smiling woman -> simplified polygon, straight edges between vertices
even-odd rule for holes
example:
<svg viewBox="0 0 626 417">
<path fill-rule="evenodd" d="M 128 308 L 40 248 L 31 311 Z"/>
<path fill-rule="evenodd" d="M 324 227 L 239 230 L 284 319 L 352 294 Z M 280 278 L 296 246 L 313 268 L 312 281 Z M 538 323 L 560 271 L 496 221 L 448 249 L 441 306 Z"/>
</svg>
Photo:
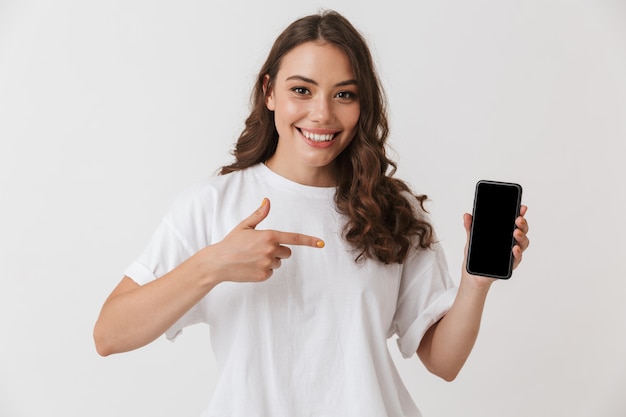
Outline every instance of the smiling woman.
<svg viewBox="0 0 626 417">
<path fill-rule="evenodd" d="M 269 76 L 265 77 L 266 82 L 267 108 L 275 113 L 275 123 L 278 136 L 277 150 L 266 163 L 272 170 L 285 177 L 302 184 L 317 186 L 334 186 L 337 182 L 336 158 L 352 141 L 356 133 L 360 110 L 357 94 L 358 88 L 349 59 L 339 48 L 325 42 L 307 42 L 295 48 L 283 57 L 280 69 L 273 83 L 269 84 Z"/>
<path fill-rule="evenodd" d="M 417 417 L 421 415 L 401 380 L 387 349 L 387 338 L 397 334 L 401 353 L 407 358 L 417 354 L 428 370 L 447 381 L 456 378 L 476 340 L 485 298 L 493 280 L 463 273 L 458 289 L 450 277 L 444 255 L 421 203 L 427 197 L 414 195 L 403 181 L 394 178 L 396 164 L 386 156 L 387 120 L 383 96 L 368 47 L 356 29 L 338 13 L 326 12 L 296 20 L 278 37 L 256 80 L 251 113 L 234 151 L 235 162 L 221 169 L 221 175 L 186 189 L 165 216 L 143 253 L 125 270 L 125 276 L 105 302 L 93 332 L 98 352 L 105 355 L 141 348 L 164 333 L 172 340 L 187 326 L 201 322 L 210 324 L 213 350 L 221 372 L 213 398 L 204 416 L 394 416 Z M 518 265 L 528 244 L 525 206 L 517 220 L 513 253 Z M 464 227 L 468 230 L 472 217 L 466 214 Z"/>
</svg>

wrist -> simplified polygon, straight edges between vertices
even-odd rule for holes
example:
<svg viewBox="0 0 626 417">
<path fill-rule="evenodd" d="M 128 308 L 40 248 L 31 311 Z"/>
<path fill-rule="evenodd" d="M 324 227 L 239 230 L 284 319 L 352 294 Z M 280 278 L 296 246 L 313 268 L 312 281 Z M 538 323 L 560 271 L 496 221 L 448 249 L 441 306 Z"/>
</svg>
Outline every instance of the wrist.
<svg viewBox="0 0 626 417">
<path fill-rule="evenodd" d="M 461 281 L 461 285 L 464 285 L 470 289 L 487 293 L 492 284 L 497 281 L 497 279 L 475 275 L 469 274 L 467 271 L 463 270 Z"/>
<path fill-rule="evenodd" d="M 194 272 L 192 275 L 196 277 L 196 281 L 200 286 L 209 290 L 211 289 L 220 283 L 219 277 L 222 275 L 218 273 L 215 263 L 212 260 L 212 246 L 207 246 L 199 251 L 189 259 L 189 261 Z"/>
</svg>

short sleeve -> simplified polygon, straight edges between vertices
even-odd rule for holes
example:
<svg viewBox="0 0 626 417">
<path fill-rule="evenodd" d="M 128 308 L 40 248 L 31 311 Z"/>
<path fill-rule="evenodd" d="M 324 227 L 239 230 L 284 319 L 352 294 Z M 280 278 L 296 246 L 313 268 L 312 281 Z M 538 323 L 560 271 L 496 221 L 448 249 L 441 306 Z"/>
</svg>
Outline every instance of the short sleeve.
<svg viewBox="0 0 626 417">
<path fill-rule="evenodd" d="M 194 249 L 187 241 L 179 230 L 180 224 L 177 218 L 189 219 L 194 206 L 185 203 L 185 199 L 179 198 L 158 226 L 142 253 L 124 270 L 124 274 L 140 285 L 144 285 L 164 275 L 178 266 L 194 254 L 199 249 Z M 201 303 L 198 303 L 177 321 L 165 334 L 169 340 L 173 340 L 181 333 L 183 328 L 204 321 L 202 312 Z"/>
<path fill-rule="evenodd" d="M 444 252 L 440 244 L 435 242 L 429 249 L 413 250 L 404 263 L 397 305 L 391 332 L 397 334 L 398 338 L 397 342 L 402 355 L 406 358 L 412 357 L 415 353 L 423 336 L 429 328 L 444 316 L 451 307 L 456 296 L 457 289 L 449 274 Z"/>
</svg>

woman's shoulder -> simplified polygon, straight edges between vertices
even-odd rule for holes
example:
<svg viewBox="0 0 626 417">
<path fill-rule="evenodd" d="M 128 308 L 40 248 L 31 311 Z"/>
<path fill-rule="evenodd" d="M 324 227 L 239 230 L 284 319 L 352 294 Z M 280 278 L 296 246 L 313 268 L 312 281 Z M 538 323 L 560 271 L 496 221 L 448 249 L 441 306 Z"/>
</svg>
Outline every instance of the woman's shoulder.
<svg viewBox="0 0 626 417">
<path fill-rule="evenodd" d="M 173 205 L 174 208 L 190 208 L 200 209 L 212 206 L 226 194 L 238 193 L 249 184 L 247 178 L 254 173 L 256 166 L 232 172 L 227 174 L 220 174 L 216 173 L 191 183 L 182 189 L 174 200 Z"/>
<path fill-rule="evenodd" d="M 245 183 L 246 179 L 251 175 L 254 175 L 258 170 L 258 164 L 250 167 L 235 171 L 225 174 L 221 174 L 217 172 L 211 175 L 196 181 L 187 186 L 183 191 L 183 194 L 188 193 L 192 195 L 213 192 L 231 188 L 234 184 Z"/>
</svg>

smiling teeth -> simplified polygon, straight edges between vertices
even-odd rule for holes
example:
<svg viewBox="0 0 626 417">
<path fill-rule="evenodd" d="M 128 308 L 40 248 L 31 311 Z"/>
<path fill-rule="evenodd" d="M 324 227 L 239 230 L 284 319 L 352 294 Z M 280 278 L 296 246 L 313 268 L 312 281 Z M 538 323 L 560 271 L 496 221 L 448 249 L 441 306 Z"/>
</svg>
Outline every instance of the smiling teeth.
<svg viewBox="0 0 626 417">
<path fill-rule="evenodd" d="M 306 138 L 315 142 L 322 142 L 329 141 L 333 139 L 335 135 L 333 134 L 317 134 L 302 130 L 302 133 Z"/>
</svg>

